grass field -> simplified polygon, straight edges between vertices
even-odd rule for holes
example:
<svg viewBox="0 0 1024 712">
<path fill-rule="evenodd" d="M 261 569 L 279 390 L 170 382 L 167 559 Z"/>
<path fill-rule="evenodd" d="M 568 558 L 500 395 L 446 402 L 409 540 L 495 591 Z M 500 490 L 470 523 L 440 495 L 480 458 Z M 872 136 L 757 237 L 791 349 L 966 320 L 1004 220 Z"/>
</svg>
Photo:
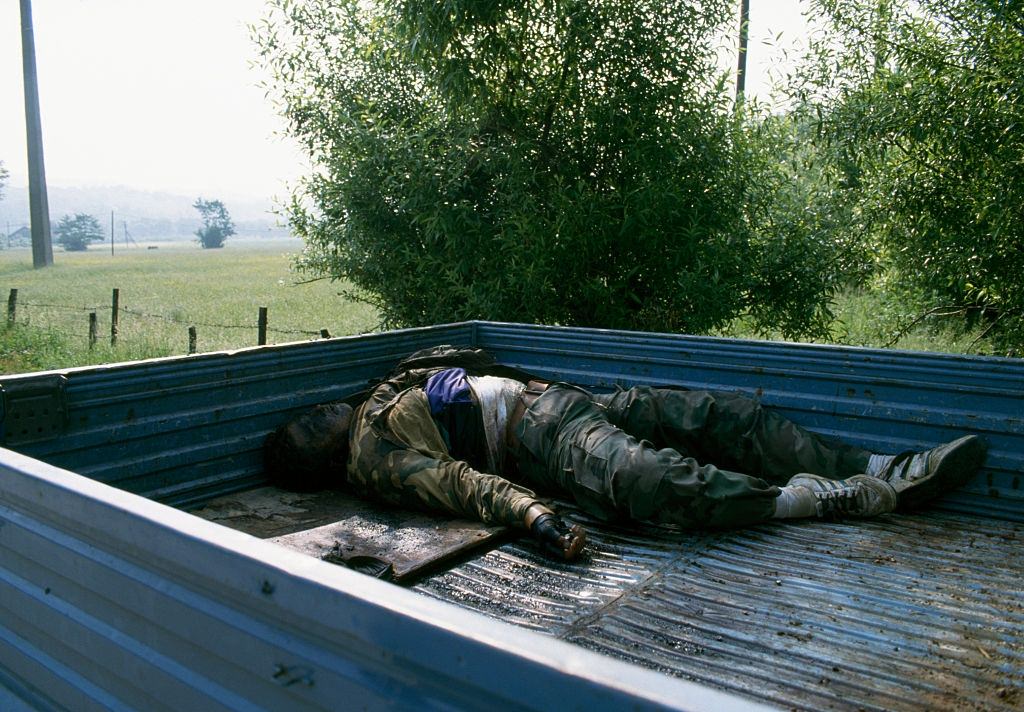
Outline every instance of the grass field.
<svg viewBox="0 0 1024 712">
<path fill-rule="evenodd" d="M 131 360 L 188 353 L 188 326 L 196 327 L 198 352 L 256 346 L 258 307 L 268 307 L 268 343 L 279 343 L 316 338 L 322 328 L 337 336 L 374 331 L 378 321 L 375 309 L 338 295 L 345 285 L 324 280 L 303 284 L 291 267 L 291 256 L 302 248 L 296 239 L 233 239 L 221 250 L 202 250 L 194 243 L 160 243 L 159 249 L 120 249 L 114 254 L 97 246 L 84 253 L 56 252 L 53 267 L 34 271 L 29 249 L 0 251 L 0 297 L 18 288 L 17 318 L 14 327 L 0 328 L 0 374 Z M 848 294 L 838 299 L 832 342 L 876 347 L 891 345 L 880 314 L 885 310 L 876 295 Z M 924 322 L 893 344 L 894 348 L 967 353 L 992 353 L 979 328 L 969 331 Z M 111 297 L 113 288 L 119 288 L 121 313 L 118 345 L 110 346 Z M 720 335 L 751 338 L 742 318 Z M 89 311 L 97 313 L 98 339 L 94 349 L 89 347 Z"/>
<path fill-rule="evenodd" d="M 33 270 L 30 249 L 0 250 L 0 294 L 7 296 L 12 288 L 18 289 L 17 325 L 0 331 L 0 372 L 6 373 L 120 361 L 188 353 L 188 326 L 196 327 L 198 352 L 257 345 L 258 307 L 268 307 L 268 343 L 280 343 L 311 338 L 325 328 L 334 336 L 373 331 L 378 321 L 374 308 L 338 296 L 344 285 L 323 280 L 301 284 L 302 276 L 291 271 L 291 255 L 302 248 L 300 240 L 234 239 L 221 250 L 201 250 L 196 243 L 160 243 L 159 249 L 120 249 L 113 254 L 97 246 L 84 253 L 55 252 L 53 267 Z M 120 320 L 117 347 L 110 347 L 112 289 L 119 288 Z M 89 349 L 89 311 L 97 313 L 98 339 L 95 348 Z"/>
<path fill-rule="evenodd" d="M 989 339 L 985 338 L 985 324 L 980 324 L 966 328 L 962 319 L 936 317 L 919 321 L 903 334 L 903 326 L 915 322 L 916 312 L 903 313 L 897 306 L 887 302 L 882 295 L 866 291 L 850 291 L 837 295 L 833 305 L 834 321 L 831 326 L 830 338 L 819 341 L 824 343 L 894 349 L 985 355 L 1008 355 L 996 351 Z M 740 338 L 766 338 L 772 340 L 784 340 L 780 333 L 754 334 L 748 318 L 740 317 L 716 335 Z"/>
</svg>

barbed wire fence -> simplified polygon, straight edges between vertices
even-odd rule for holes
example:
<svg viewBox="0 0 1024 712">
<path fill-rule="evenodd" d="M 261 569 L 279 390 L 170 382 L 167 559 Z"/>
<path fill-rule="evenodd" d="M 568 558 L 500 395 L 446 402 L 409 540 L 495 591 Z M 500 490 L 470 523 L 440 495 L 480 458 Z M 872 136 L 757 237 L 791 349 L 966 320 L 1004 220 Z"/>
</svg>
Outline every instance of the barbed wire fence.
<svg viewBox="0 0 1024 712">
<path fill-rule="evenodd" d="M 109 343 L 114 348 L 123 337 L 123 317 L 175 325 L 181 327 L 183 335 L 187 333 L 188 354 L 198 352 L 199 329 L 218 330 L 248 330 L 256 332 L 255 339 L 247 345 L 267 345 L 269 333 L 290 337 L 321 338 L 331 338 L 329 330 L 325 328 L 314 330 L 274 327 L 270 326 L 268 307 L 259 307 L 255 321 L 240 323 L 207 321 L 188 319 L 173 315 L 156 313 L 122 306 L 119 289 L 113 288 L 110 304 L 94 305 L 73 305 L 56 303 L 48 301 L 30 301 L 21 296 L 18 288 L 11 288 L 8 295 L 7 324 L 8 328 L 18 325 L 35 326 L 70 339 L 87 338 L 90 350 L 100 342 L 99 328 L 99 314 L 109 314 Z M 47 318 L 46 310 L 84 314 L 81 320 L 82 331 L 68 327 L 68 318 L 59 323 Z"/>
</svg>

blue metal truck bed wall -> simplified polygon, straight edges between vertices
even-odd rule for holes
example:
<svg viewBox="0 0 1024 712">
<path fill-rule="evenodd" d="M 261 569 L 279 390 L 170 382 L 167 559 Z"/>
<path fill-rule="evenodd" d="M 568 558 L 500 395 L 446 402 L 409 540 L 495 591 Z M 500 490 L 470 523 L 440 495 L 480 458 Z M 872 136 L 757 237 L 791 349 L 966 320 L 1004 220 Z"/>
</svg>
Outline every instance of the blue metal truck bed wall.
<svg viewBox="0 0 1024 712">
<path fill-rule="evenodd" d="M 1014 360 L 563 328 L 474 322 L 231 352 L 0 378 L 4 450 L 0 448 L 0 709 L 132 709 L 551 708 L 810 709 L 1015 709 L 1024 704 L 1024 561 L 1020 545 L 1024 535 L 1024 362 Z M 863 522 L 770 524 L 739 532 L 689 533 L 666 527 L 614 527 L 569 512 L 592 530 L 591 556 L 561 566 L 540 558 L 528 542 L 510 542 L 402 589 L 197 518 L 182 510 L 264 483 L 259 451 L 266 432 L 309 405 L 354 394 L 412 350 L 440 343 L 473 344 L 527 371 L 600 389 L 643 383 L 744 391 L 808 427 L 884 452 L 923 448 L 967 432 L 985 436 L 991 450 L 985 468 L 969 485 L 924 513 Z"/>
</svg>

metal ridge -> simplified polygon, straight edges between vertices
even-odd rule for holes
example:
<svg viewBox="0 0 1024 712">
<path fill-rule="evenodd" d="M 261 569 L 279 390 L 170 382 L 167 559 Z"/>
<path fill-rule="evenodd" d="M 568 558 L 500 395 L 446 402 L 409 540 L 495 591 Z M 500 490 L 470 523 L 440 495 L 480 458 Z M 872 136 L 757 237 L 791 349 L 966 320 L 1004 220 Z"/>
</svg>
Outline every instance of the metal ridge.
<svg viewBox="0 0 1024 712">
<path fill-rule="evenodd" d="M 641 527 L 633 536 L 571 510 L 571 516 L 589 529 L 592 552 L 586 563 L 563 565 L 541 559 L 528 542 L 508 544 L 486 556 L 420 582 L 415 590 L 630 662 L 773 704 L 795 709 L 880 710 L 946 709 L 964 706 L 1008 711 L 1024 700 L 1024 601 L 1018 596 L 1024 571 L 1024 527 L 942 513 L 833 524 L 819 522 L 764 525 L 747 531 L 691 535 L 668 528 Z"/>
</svg>

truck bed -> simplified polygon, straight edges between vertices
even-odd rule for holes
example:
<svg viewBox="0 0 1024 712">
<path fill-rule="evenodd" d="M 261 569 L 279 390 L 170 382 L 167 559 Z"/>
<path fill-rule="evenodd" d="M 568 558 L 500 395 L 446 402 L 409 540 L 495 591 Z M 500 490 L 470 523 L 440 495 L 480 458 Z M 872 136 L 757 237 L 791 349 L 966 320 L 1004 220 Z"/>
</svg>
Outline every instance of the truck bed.
<svg viewBox="0 0 1024 712">
<path fill-rule="evenodd" d="M 173 708 L 204 701 L 203 708 L 281 707 L 330 710 L 341 699 L 368 707 L 552 708 L 570 700 L 582 708 L 789 709 L 1019 709 L 1024 703 L 1024 560 L 1023 556 L 1024 363 L 1014 360 L 472 322 L 369 336 L 3 379 L 5 445 L 30 457 L 0 450 L 0 701 L 26 701 L 34 707 Z M 972 431 L 989 441 L 989 460 L 977 479 L 924 512 L 865 521 L 772 523 L 740 531 L 695 533 L 654 526 L 611 527 L 563 504 L 564 513 L 589 529 L 589 554 L 570 565 L 540 557 L 529 541 L 489 534 L 390 585 L 262 540 L 283 533 L 272 528 L 243 534 L 187 513 L 265 485 L 258 449 L 268 431 L 304 407 L 355 393 L 412 350 L 439 343 L 479 344 L 504 363 L 599 390 L 642 382 L 746 392 L 808 427 L 880 451 L 919 449 Z M 321 526 L 333 516 L 328 507 L 320 516 L 295 515 L 289 532 Z M 280 510 L 268 503 L 267 518 L 296 508 L 282 492 Z M 41 419 L 43 409 L 59 410 L 58 418 Z"/>
<path fill-rule="evenodd" d="M 612 528 L 575 516 L 590 531 L 590 556 L 573 565 L 552 565 L 525 543 L 509 544 L 416 584 L 417 591 L 626 661 L 788 709 L 824 710 L 1020 709 L 1024 702 L 1024 563 L 1022 526 L 940 513 L 909 516 L 888 516 L 868 522 L 834 523 L 809 522 L 764 525 L 747 531 L 696 535 L 655 528 Z"/>
<path fill-rule="evenodd" d="M 541 556 L 529 540 L 507 542 L 515 534 L 473 522 L 452 521 L 373 505 L 339 491 L 301 494 L 263 487 L 210 500 L 193 514 L 341 565 L 338 549 L 377 556 L 394 564 L 386 577 L 425 595 L 628 662 L 789 709 L 882 710 L 959 709 L 1012 710 L 1024 703 L 1024 601 L 1019 588 L 1024 576 L 1024 526 L 947 513 L 886 516 L 868 521 L 772 523 L 736 532 L 692 533 L 665 526 L 616 526 L 598 521 L 566 503 L 554 503 L 569 518 L 587 527 L 590 537 L 586 555 L 569 565 Z"/>
</svg>

